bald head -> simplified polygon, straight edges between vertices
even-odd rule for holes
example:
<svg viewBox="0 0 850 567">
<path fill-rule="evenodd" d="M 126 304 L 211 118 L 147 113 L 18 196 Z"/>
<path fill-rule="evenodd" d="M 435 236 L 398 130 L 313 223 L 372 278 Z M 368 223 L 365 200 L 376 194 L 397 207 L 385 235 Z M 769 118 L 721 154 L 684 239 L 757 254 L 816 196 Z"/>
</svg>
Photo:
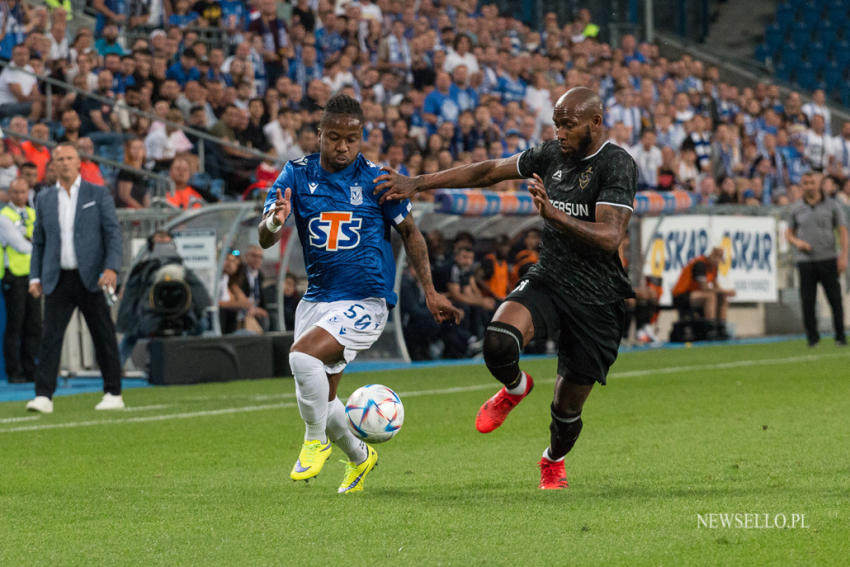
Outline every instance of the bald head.
<svg viewBox="0 0 850 567">
<path fill-rule="evenodd" d="M 29 188 L 29 183 L 24 177 L 18 177 L 10 182 L 8 189 L 8 195 L 11 202 L 18 207 L 23 207 L 27 204 Z"/>
<path fill-rule="evenodd" d="M 596 152 L 601 146 L 603 142 L 603 106 L 598 94 L 592 90 L 584 87 L 577 87 L 567 91 L 558 100 L 553 111 L 553 119 L 560 148 L 564 155 L 581 159 Z"/>
<path fill-rule="evenodd" d="M 557 101 L 554 109 L 556 113 L 560 112 L 570 112 L 574 113 L 579 117 L 590 119 L 595 115 L 602 116 L 603 110 L 602 102 L 597 93 L 590 89 L 585 87 L 574 87 L 562 95 Z"/>
</svg>

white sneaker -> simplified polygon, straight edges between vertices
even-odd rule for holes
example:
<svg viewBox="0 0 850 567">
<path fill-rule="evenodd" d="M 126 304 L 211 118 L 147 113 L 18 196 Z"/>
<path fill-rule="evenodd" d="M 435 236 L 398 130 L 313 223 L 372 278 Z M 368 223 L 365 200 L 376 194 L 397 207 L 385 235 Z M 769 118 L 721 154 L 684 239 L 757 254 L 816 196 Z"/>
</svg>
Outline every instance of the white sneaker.
<svg viewBox="0 0 850 567">
<path fill-rule="evenodd" d="M 121 395 L 114 395 L 109 393 L 105 393 L 101 401 L 95 406 L 95 410 L 118 410 L 125 409 L 125 405 Z"/>
<path fill-rule="evenodd" d="M 26 411 L 33 411 L 46 414 L 49 414 L 53 412 L 53 403 L 51 399 L 45 396 L 38 396 L 26 403 Z"/>
<path fill-rule="evenodd" d="M 652 343 L 658 343 L 660 342 L 654 331 L 654 330 L 650 324 L 646 324 L 643 328 L 644 331 L 649 338 Z"/>
</svg>

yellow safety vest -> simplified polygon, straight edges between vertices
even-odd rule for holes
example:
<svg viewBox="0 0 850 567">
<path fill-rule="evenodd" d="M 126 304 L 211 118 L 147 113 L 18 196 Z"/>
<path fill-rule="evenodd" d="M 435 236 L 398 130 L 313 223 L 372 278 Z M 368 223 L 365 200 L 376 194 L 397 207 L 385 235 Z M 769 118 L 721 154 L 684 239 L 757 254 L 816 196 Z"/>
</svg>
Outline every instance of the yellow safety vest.
<svg viewBox="0 0 850 567">
<path fill-rule="evenodd" d="M 62 7 L 66 12 L 66 20 L 72 20 L 73 14 L 71 0 L 46 0 L 46 4 L 51 11 L 57 7 Z"/>
<path fill-rule="evenodd" d="M 16 276 L 24 276 L 30 274 L 30 262 L 31 254 L 23 254 L 14 249 L 10 244 L 5 249 L 6 258 L 8 259 L 8 268 L 10 273 Z M 28 206 L 25 208 L 27 217 L 25 223 L 25 231 L 23 235 L 30 240 L 32 239 L 35 217 L 35 210 Z M 21 216 L 16 209 L 11 206 L 6 206 L 0 212 L 4 216 L 10 219 L 17 227 L 22 221 Z M 2 277 L 2 271 L 0 268 L 0 277 Z"/>
<path fill-rule="evenodd" d="M 582 33 L 585 37 L 596 38 L 600 32 L 600 28 L 596 24 L 590 23 L 584 28 Z"/>
</svg>

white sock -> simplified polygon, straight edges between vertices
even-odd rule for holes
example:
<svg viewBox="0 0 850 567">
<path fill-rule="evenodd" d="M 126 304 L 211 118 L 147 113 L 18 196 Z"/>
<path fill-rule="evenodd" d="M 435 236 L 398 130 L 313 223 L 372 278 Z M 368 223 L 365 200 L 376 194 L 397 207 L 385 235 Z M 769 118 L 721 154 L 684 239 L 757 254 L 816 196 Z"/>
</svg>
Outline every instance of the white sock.
<svg viewBox="0 0 850 567">
<path fill-rule="evenodd" d="M 548 447 L 544 450 L 543 455 L 543 457 L 548 460 L 552 462 L 559 462 L 564 460 L 565 456 L 560 457 L 562 458 L 556 459 L 552 459 L 549 452 L 549 447 Z"/>
<path fill-rule="evenodd" d="M 349 460 L 357 464 L 361 463 L 368 457 L 368 453 L 365 443 L 352 434 L 347 425 L 344 404 L 337 398 L 327 403 L 327 421 L 326 430 L 328 438 L 335 444 L 348 456 Z"/>
<path fill-rule="evenodd" d="M 527 386 L 527 376 L 525 372 L 520 371 L 520 380 L 519 384 L 515 387 L 507 390 L 508 393 L 514 395 L 521 395 L 525 393 Z"/>
<path fill-rule="evenodd" d="M 295 377 L 297 402 L 300 414 L 306 425 L 305 440 L 319 440 L 323 442 L 327 442 L 325 431 L 327 418 L 329 387 L 328 379 L 324 369 L 324 364 L 318 359 L 310 355 L 299 352 L 291 352 L 289 356 L 290 367 Z"/>
</svg>

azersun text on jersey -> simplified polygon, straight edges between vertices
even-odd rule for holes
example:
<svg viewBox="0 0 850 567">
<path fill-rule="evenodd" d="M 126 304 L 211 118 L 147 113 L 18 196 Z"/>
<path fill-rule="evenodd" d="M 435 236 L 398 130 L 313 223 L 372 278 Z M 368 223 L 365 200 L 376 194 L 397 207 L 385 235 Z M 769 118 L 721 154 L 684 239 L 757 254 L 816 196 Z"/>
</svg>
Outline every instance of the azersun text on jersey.
<svg viewBox="0 0 850 567">
<path fill-rule="evenodd" d="M 264 206 L 264 216 L 277 200 L 278 189 L 284 194 L 287 187 L 291 188 L 292 211 L 303 250 L 308 281 L 308 289 L 303 299 L 314 302 L 325 302 L 362 299 L 370 297 L 384 298 L 389 306 L 395 305 L 397 298 L 394 292 L 395 266 L 391 243 L 391 226 L 400 224 L 412 210 L 409 200 L 388 201 L 381 205 L 373 194 L 374 179 L 383 172 L 361 154 L 346 168 L 338 172 L 330 172 L 321 167 L 318 153 L 287 162 L 268 194 Z"/>
<path fill-rule="evenodd" d="M 536 173 L 543 179 L 548 198 L 555 208 L 578 220 L 596 222 L 596 204 L 604 204 L 632 210 L 637 184 L 637 166 L 629 154 L 617 145 L 607 142 L 593 155 L 578 159 L 564 156 L 556 139 L 525 150 L 518 159 L 517 166 L 519 175 L 527 178 Z M 616 252 L 608 253 L 546 224 L 543 231 L 539 262 L 529 269 L 528 277 L 541 279 L 555 289 L 563 291 L 582 304 L 605 304 L 633 296 L 631 284 Z"/>
</svg>

